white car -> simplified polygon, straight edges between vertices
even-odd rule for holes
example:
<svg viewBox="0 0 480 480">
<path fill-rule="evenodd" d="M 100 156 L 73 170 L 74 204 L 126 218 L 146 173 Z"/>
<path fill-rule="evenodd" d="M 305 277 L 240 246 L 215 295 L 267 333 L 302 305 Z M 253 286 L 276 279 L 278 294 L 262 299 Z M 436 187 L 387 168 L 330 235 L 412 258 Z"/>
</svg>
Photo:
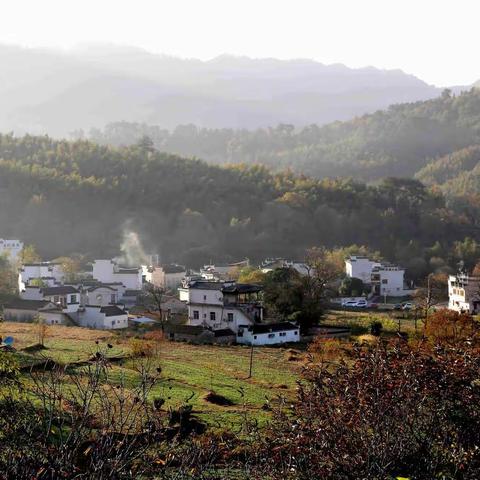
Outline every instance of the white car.
<svg viewBox="0 0 480 480">
<path fill-rule="evenodd" d="M 410 310 L 416 307 L 415 306 L 413 303 L 409 302 L 406 302 L 402 304 L 402 309 L 405 310 Z"/>
<path fill-rule="evenodd" d="M 368 304 L 367 301 L 362 299 L 363 300 L 352 300 L 344 301 L 342 304 L 343 307 L 350 308 L 367 308 Z"/>
<path fill-rule="evenodd" d="M 343 307 L 352 308 L 357 306 L 357 301 L 355 300 L 350 300 L 342 302 L 342 305 Z"/>
</svg>

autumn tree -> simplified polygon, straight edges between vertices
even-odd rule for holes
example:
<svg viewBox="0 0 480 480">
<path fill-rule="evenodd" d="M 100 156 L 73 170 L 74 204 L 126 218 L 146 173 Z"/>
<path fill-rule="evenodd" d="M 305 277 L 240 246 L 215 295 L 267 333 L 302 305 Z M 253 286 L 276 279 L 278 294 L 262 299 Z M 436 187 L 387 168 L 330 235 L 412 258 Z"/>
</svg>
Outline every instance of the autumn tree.
<svg viewBox="0 0 480 480">
<path fill-rule="evenodd" d="M 82 258 L 78 255 L 69 257 L 65 256 L 54 259 L 53 262 L 60 263 L 65 274 L 65 280 L 69 282 L 74 282 L 78 279 L 78 275 L 81 270 Z"/>
<path fill-rule="evenodd" d="M 437 273 L 439 274 L 429 274 L 417 289 L 414 294 L 416 308 L 421 312 L 423 321 L 425 326 L 427 325 L 431 309 L 436 305 L 448 299 L 448 290 L 447 286 L 448 278 L 446 274 Z"/>
<path fill-rule="evenodd" d="M 156 315 L 157 316 L 161 326 L 162 332 L 164 332 L 165 325 L 166 319 L 163 310 L 162 304 L 164 300 L 165 289 L 161 287 L 157 286 L 152 283 L 147 283 L 145 287 L 145 303 L 148 308 L 153 310 Z"/>
<path fill-rule="evenodd" d="M 22 250 L 20 254 L 20 260 L 21 264 L 33 263 L 40 262 L 41 258 L 36 249 L 35 246 L 31 245 L 25 245 Z"/>
</svg>

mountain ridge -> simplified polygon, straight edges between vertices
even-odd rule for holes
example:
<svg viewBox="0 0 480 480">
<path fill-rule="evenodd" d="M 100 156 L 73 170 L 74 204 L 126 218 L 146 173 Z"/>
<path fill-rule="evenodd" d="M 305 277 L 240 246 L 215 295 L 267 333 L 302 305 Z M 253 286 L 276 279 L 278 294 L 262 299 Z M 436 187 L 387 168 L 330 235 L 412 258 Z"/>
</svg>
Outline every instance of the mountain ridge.
<svg viewBox="0 0 480 480">
<path fill-rule="evenodd" d="M 431 99 L 440 93 L 439 89 L 401 70 L 383 70 L 372 67 L 353 69 L 340 64 L 326 65 L 310 59 L 257 59 L 224 55 L 205 61 L 173 57 L 127 46 L 89 46 L 73 51 L 58 51 L 51 49 L 35 49 L 0 45 L 0 60 L 3 66 L 0 75 L 0 102 L 4 107 L 0 113 L 0 130 L 65 137 L 74 129 L 102 128 L 106 123 L 123 120 L 156 123 L 165 128 L 172 128 L 181 123 L 197 123 L 201 126 L 213 128 L 255 128 L 284 123 L 292 123 L 300 126 L 315 123 L 322 125 L 336 120 L 345 120 L 401 102 Z M 101 97 L 96 97 L 95 87 L 108 93 L 112 77 L 123 77 L 132 87 L 115 96 L 115 107 L 111 101 L 104 105 Z M 81 85 L 89 82 L 94 86 L 90 92 Z M 74 109 L 57 107 L 65 101 L 65 105 L 75 105 Z M 55 109 L 56 116 L 49 115 Z"/>
</svg>

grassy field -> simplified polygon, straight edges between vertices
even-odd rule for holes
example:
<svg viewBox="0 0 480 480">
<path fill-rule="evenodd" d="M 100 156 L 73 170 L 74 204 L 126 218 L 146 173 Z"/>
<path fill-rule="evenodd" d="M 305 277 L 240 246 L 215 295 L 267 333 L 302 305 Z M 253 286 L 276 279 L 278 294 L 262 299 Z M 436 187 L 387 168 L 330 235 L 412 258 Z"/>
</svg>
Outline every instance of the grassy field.
<svg viewBox="0 0 480 480">
<path fill-rule="evenodd" d="M 379 321 L 382 325 L 384 334 L 396 334 L 399 330 L 410 335 L 415 333 L 415 322 L 411 315 L 407 312 L 387 311 L 356 311 L 328 310 L 322 319 L 325 324 L 340 325 L 349 325 L 352 329 L 352 334 L 356 335 L 369 332 L 371 323 Z M 421 332 L 422 324 L 419 319 L 417 323 L 417 327 Z"/>
<path fill-rule="evenodd" d="M 155 343 L 155 354 L 147 359 L 152 368 L 161 367 L 162 371 L 161 380 L 151 393 L 152 397 L 162 397 L 165 401 L 165 408 L 176 408 L 188 401 L 193 407 L 195 413 L 212 426 L 223 428 L 240 427 L 246 414 L 251 418 L 263 422 L 269 418 L 268 405 L 273 405 L 285 399 L 290 400 L 295 397 L 296 382 L 301 379 L 301 371 L 307 356 L 297 349 L 295 354 L 288 348 L 255 347 L 253 358 L 253 376 L 249 378 L 250 347 L 230 346 L 194 345 L 165 341 Z M 31 352 L 24 352 L 19 356 L 21 363 L 28 364 L 48 358 L 62 364 L 72 364 L 88 360 L 100 349 L 106 349 L 109 343 L 108 356 L 121 359 L 111 365 L 108 375 L 111 383 L 124 383 L 128 388 L 138 384 L 141 376 L 138 372 L 139 360 L 132 356 L 133 345 L 132 332 L 113 332 L 61 326 L 50 326 L 47 330 L 44 342 L 46 348 Z M 398 330 L 398 317 L 404 317 L 404 312 L 378 312 L 329 310 L 323 317 L 324 324 L 351 325 L 353 336 L 369 333 L 371 322 L 378 321 L 382 323 L 384 335 L 394 335 Z M 38 326 L 33 324 L 13 323 L 0 323 L 0 333 L 1 337 L 11 336 L 15 339 L 14 346 L 20 353 L 29 346 L 38 343 Z M 232 402 L 229 406 L 216 405 L 204 399 L 209 392 L 215 392 Z M 415 332 L 413 319 L 400 318 L 401 331 L 411 334 Z"/>
<path fill-rule="evenodd" d="M 177 407 L 188 401 L 193 407 L 195 413 L 213 427 L 224 428 L 240 427 L 246 415 L 263 423 L 270 416 L 264 404 L 275 404 L 282 398 L 293 399 L 297 382 L 305 356 L 300 352 L 295 356 L 287 348 L 254 348 L 252 378 L 248 378 L 250 357 L 250 348 L 241 346 L 202 346 L 164 341 L 157 344 L 155 355 L 147 360 L 152 368 L 161 367 L 162 373 L 161 380 L 151 393 L 153 397 L 163 397 L 166 401 L 164 408 Z M 122 361 L 113 363 L 108 373 L 110 382 L 132 386 L 139 381 L 138 359 L 131 358 L 132 340 L 124 334 L 71 327 L 53 326 L 48 328 L 44 343 L 46 348 L 22 357 L 22 361 L 49 358 L 59 363 L 66 364 L 87 360 L 99 349 L 105 349 L 108 342 L 112 347 L 107 353 L 112 357 L 125 357 Z M 10 323 L 0 323 L 0 335 L 15 337 L 14 347 L 19 351 L 38 342 L 38 327 L 32 324 Z M 205 400 L 205 396 L 212 391 L 231 401 L 231 406 L 219 406 Z"/>
</svg>

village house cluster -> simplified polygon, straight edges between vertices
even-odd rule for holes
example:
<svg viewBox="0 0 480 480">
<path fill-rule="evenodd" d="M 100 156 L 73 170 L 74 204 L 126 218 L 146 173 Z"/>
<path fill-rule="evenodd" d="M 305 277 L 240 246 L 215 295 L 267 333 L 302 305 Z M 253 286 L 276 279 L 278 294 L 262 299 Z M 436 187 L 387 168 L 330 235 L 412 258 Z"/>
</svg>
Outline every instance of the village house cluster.
<svg viewBox="0 0 480 480">
<path fill-rule="evenodd" d="M 162 293 L 162 310 L 186 313 L 187 324 L 167 324 L 166 333 L 169 339 L 216 343 L 226 343 L 271 344 L 300 341 L 299 327 L 291 323 L 264 323 L 264 314 L 260 286 L 243 284 L 229 280 L 231 269 L 249 266 L 248 260 L 226 265 L 206 265 L 198 272 L 188 272 L 184 266 L 176 264 L 123 267 L 113 260 L 94 260 L 91 271 L 78 274 L 75 281 L 70 281 L 61 263 L 52 262 L 27 263 L 21 266 L 18 273 L 18 288 L 20 298 L 4 306 L 4 318 L 8 321 L 31 322 L 40 320 L 46 324 L 70 325 L 100 329 L 125 329 L 131 324 L 153 321 L 147 318 L 138 318 L 128 313 L 136 309 L 148 290 L 148 286 L 160 289 L 164 292 L 177 292 L 178 296 Z"/>
<path fill-rule="evenodd" d="M 233 343 L 257 345 L 275 344 L 300 341 L 300 331 L 298 325 L 288 322 L 273 323 L 265 321 L 261 286 L 231 281 L 232 271 L 251 266 L 248 260 L 220 265 L 211 263 L 194 272 L 179 264 L 159 264 L 158 258 L 149 265 L 126 267 L 111 259 L 94 260 L 89 271 L 77 273 L 73 281 L 61 263 L 51 262 L 26 263 L 19 267 L 18 276 L 19 298 L 4 306 L 4 320 L 24 322 L 42 321 L 47 324 L 71 325 L 100 329 L 124 329 L 133 324 L 155 323 L 166 318 L 165 331 L 168 339 L 212 343 Z M 362 255 L 352 255 L 345 259 L 345 276 L 358 279 L 368 288 L 369 297 L 401 297 L 413 294 L 413 286 L 405 281 L 405 269 L 397 265 L 377 261 Z M 463 274 L 449 276 L 448 285 L 449 301 L 448 308 L 461 312 L 477 313 L 480 309 L 480 277 Z M 292 268 L 302 275 L 312 274 L 311 268 L 306 263 L 277 258 L 264 260 L 258 268 L 265 274 L 279 268 Z M 145 302 L 153 288 L 161 291 L 161 305 L 158 318 L 145 316 Z M 18 240 L 0 240 L 0 251 L 13 260 L 19 257 L 24 244 Z M 335 329 L 328 333 L 332 336 L 349 334 Z M 179 322 L 169 321 L 176 316 L 186 321 Z"/>
</svg>

